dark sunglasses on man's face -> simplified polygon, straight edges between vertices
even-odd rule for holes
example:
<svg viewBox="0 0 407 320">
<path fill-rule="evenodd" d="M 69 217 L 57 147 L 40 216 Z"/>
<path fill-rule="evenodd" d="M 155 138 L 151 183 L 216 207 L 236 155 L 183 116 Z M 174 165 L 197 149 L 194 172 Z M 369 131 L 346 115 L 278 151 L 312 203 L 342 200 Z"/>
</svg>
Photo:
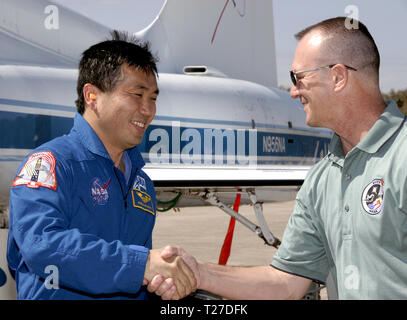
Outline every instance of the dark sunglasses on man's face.
<svg viewBox="0 0 407 320">
<path fill-rule="evenodd" d="M 290 73 L 290 77 L 292 82 L 294 86 L 296 86 L 298 82 L 296 75 L 299 74 L 312 71 L 316 71 L 321 69 L 328 68 L 330 69 L 336 65 L 337 64 L 331 64 L 331 65 L 314 68 L 310 69 L 297 71 L 295 72 L 291 70 Z M 354 68 L 346 65 L 344 65 L 347 69 L 355 71 L 358 71 Z"/>
</svg>

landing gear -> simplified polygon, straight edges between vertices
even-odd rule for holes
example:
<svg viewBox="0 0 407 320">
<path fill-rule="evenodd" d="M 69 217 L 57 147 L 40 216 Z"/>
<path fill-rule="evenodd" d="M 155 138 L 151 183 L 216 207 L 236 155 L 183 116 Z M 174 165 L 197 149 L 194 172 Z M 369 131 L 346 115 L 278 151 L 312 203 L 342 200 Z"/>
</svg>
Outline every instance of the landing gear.
<svg viewBox="0 0 407 320">
<path fill-rule="evenodd" d="M 201 195 L 202 199 L 212 205 L 216 206 L 226 213 L 234 218 L 255 233 L 261 238 L 265 241 L 265 243 L 276 248 L 280 245 L 281 241 L 272 234 L 269 229 L 266 221 L 264 217 L 263 212 L 262 203 L 257 201 L 257 198 L 254 191 L 246 191 L 252 204 L 254 208 L 255 214 L 259 225 L 255 224 L 219 200 L 218 196 L 213 192 L 208 192 Z"/>
</svg>

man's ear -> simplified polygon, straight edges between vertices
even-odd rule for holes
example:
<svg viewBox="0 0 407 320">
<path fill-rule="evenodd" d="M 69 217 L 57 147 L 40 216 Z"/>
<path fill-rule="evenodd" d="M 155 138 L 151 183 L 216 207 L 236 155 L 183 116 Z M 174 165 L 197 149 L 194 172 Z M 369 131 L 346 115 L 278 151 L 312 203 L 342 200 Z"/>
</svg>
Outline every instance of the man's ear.
<svg viewBox="0 0 407 320">
<path fill-rule="evenodd" d="M 348 77 L 348 71 L 346 67 L 342 64 L 338 64 L 331 68 L 332 75 L 332 79 L 334 84 L 334 90 L 335 92 L 339 92 L 343 90 L 346 86 L 348 83 L 349 78 Z"/>
<path fill-rule="evenodd" d="M 87 107 L 94 111 L 97 111 L 97 101 L 100 90 L 95 86 L 89 83 L 86 83 L 83 88 L 83 93 L 85 104 L 85 111 Z"/>
</svg>

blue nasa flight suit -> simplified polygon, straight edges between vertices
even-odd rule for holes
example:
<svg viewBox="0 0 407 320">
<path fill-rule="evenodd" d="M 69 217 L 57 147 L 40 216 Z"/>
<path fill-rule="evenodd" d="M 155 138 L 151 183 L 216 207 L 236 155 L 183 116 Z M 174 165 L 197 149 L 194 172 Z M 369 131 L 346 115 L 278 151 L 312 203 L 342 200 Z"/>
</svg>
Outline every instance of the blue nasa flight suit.
<svg viewBox="0 0 407 320">
<path fill-rule="evenodd" d="M 155 221 L 155 193 L 153 183 L 142 170 L 144 162 L 139 151 L 135 148 L 126 151 L 127 167 L 131 166 L 131 171 L 126 169 L 128 182 L 122 171 L 115 167 L 103 144 L 91 127 L 81 115 L 76 114 L 73 128 L 69 134 L 55 139 L 37 148 L 33 153 L 41 151 L 51 152 L 55 158 L 55 169 L 56 189 L 41 186 L 34 188 L 23 185 L 12 186 L 10 194 L 10 225 L 7 255 L 9 266 L 15 277 L 19 299 L 147 299 L 147 289 L 142 284 L 148 253 L 152 246 L 152 232 Z M 25 160 L 17 172 L 24 168 Z"/>
</svg>

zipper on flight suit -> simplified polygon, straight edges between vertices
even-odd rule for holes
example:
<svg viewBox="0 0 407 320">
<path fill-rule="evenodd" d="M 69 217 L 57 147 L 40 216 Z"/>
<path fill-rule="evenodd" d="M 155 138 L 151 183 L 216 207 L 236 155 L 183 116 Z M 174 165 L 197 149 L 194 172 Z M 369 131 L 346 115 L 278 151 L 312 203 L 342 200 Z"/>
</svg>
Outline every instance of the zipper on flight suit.
<svg viewBox="0 0 407 320">
<path fill-rule="evenodd" d="M 132 183 L 129 183 L 129 186 L 125 194 L 123 190 L 122 184 L 118 175 L 116 171 L 117 170 L 121 170 L 114 167 L 114 172 L 117 180 L 118 180 L 122 195 L 125 209 L 127 210 L 127 197 L 131 189 L 132 185 Z M 136 168 L 135 173 L 131 176 L 129 181 L 133 181 L 134 176 L 137 174 L 138 170 L 138 168 Z"/>
</svg>

